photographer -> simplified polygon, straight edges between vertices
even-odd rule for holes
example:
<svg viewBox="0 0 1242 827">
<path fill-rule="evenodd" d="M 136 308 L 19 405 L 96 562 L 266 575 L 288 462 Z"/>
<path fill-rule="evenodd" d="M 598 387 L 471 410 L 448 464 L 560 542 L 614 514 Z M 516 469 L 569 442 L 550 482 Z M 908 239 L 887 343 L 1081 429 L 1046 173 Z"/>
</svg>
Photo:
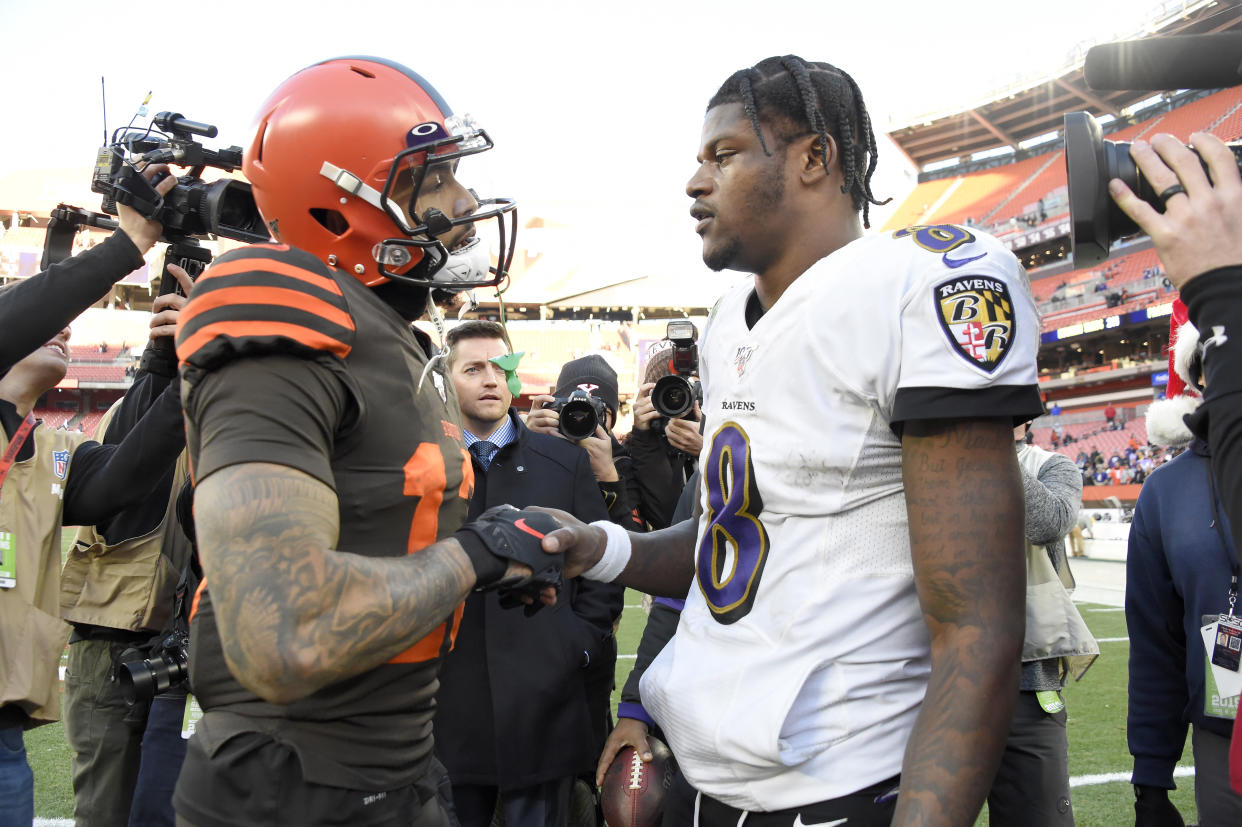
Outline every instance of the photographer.
<svg viewBox="0 0 1242 827">
<path fill-rule="evenodd" d="M 630 455 L 613 434 L 619 407 L 619 390 L 616 371 L 600 356 L 592 354 L 566 363 L 560 371 L 554 396 L 538 395 L 532 398 L 532 408 L 525 423 L 532 431 L 569 439 L 562 427 L 558 403 L 569 398 L 574 394 L 602 402 L 593 435 L 582 438 L 578 441 L 587 451 L 591 461 L 591 467 L 605 500 L 611 521 L 631 531 L 646 530 L 636 510 L 638 502 L 637 484 Z"/>
<path fill-rule="evenodd" d="M 65 685 L 65 730 L 72 751 L 76 822 L 101 827 L 112 825 L 173 825 L 171 794 L 185 746 L 179 730 L 187 696 L 183 688 L 159 697 L 156 705 L 144 696 L 131 706 L 124 697 L 122 675 L 125 659 L 146 658 L 167 624 L 171 625 L 177 583 L 190 561 L 191 547 L 175 518 L 176 497 L 189 473 L 184 450 L 175 466 L 166 467 L 154 491 L 144 501 L 96 525 L 80 527 L 65 564 L 60 589 L 61 617 L 72 625 Z M 135 404 L 116 404 L 96 429 L 104 445 L 119 444 L 136 425 L 141 408 L 165 391 L 178 376 L 172 342 L 177 314 L 186 301 L 183 295 L 171 291 L 156 298 L 149 342 L 127 397 Z M 193 286 L 182 267 L 168 266 L 184 294 Z M 145 745 L 149 761 L 141 761 Z"/>
<path fill-rule="evenodd" d="M 68 633 L 56 605 L 60 567 L 60 525 L 95 525 L 146 499 L 184 446 L 178 382 L 154 398 L 128 397 L 120 415 L 137 417 L 135 409 L 148 409 L 132 432 L 118 445 L 101 445 L 76 432 L 44 430 L 31 413 L 37 399 L 64 379 L 68 364 L 70 330 L 67 326 L 8 369 L 0 380 L 0 485 L 4 494 L 0 499 L 0 601 L 0 733 L 0 788 L 7 804 L 2 812 L 15 820 L 0 823 L 29 823 L 33 816 L 33 778 L 25 758 L 22 730 L 58 719 L 57 667 Z M 13 289 L 0 294 L 0 307 L 11 311 L 8 295 Z M 30 337 L 36 329 L 25 320 L 22 334 Z M 57 319 L 69 311 L 61 308 L 46 314 Z M 29 300 L 33 292 L 27 290 L 19 303 Z"/>
<path fill-rule="evenodd" d="M 0 292 L 0 329 L 5 333 L 0 339 L 0 374 L 8 369 L 65 328 L 86 309 L 106 295 L 115 283 L 144 264 L 143 257 L 162 235 L 162 227 L 158 222 L 149 220 L 130 207 L 118 205 L 118 230 L 102 242 L 11 286 Z M 177 182 L 164 165 L 153 165 L 144 172 L 144 177 L 151 181 L 162 175 L 154 189 L 162 195 L 171 190 Z"/>
<path fill-rule="evenodd" d="M 639 496 L 639 513 L 651 530 L 666 528 L 671 524 L 671 516 L 678 498 L 695 467 L 702 445 L 700 405 L 696 399 L 693 409 L 680 418 L 668 419 L 657 410 L 652 399 L 652 392 L 658 380 L 671 374 L 670 362 L 673 346 L 669 343 L 655 346 L 634 402 L 634 425 L 628 445 L 632 459 Z"/>
<path fill-rule="evenodd" d="M 1242 180 L 1234 154 L 1226 144 L 1208 133 L 1191 134 L 1192 151 L 1170 135 L 1156 135 L 1150 143 L 1135 140 L 1130 153 L 1164 206 L 1162 213 L 1137 197 L 1132 190 L 1117 178 L 1109 182 L 1110 194 L 1122 210 L 1152 238 L 1169 280 L 1178 288 L 1203 344 L 1204 404 L 1186 420 L 1194 434 L 1208 443 L 1222 508 L 1231 526 L 1234 548 L 1242 547 Z M 1230 753 L 1230 782 L 1234 791 L 1242 793 L 1242 736 L 1235 721 Z M 1206 175 L 1199 158 L 1207 163 Z"/>
</svg>

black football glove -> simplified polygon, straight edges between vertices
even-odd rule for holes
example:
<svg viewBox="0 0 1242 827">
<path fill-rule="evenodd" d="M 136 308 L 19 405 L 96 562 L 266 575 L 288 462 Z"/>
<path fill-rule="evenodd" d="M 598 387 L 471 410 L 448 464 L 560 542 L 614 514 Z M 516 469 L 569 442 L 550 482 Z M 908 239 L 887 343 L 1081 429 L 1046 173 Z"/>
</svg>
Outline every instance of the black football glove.
<svg viewBox="0 0 1242 827">
<path fill-rule="evenodd" d="M 1163 788 L 1143 785 L 1135 785 L 1135 827 L 1184 827 L 1184 821 L 1180 813 L 1168 797 L 1168 790 Z"/>
<path fill-rule="evenodd" d="M 559 588 L 562 582 L 562 557 L 558 554 L 548 554 L 542 550 L 542 537 L 561 526 L 556 519 L 546 513 L 517 509 L 507 504 L 490 508 L 453 535 L 462 546 L 470 560 L 476 575 L 476 591 L 499 590 L 502 605 L 509 609 L 521 605 L 523 596 L 534 597 L 536 602 L 527 606 L 527 614 L 532 614 L 542 605 L 538 601 L 539 593 L 548 586 Z M 530 576 L 504 578 L 509 559 L 531 568 Z"/>
</svg>

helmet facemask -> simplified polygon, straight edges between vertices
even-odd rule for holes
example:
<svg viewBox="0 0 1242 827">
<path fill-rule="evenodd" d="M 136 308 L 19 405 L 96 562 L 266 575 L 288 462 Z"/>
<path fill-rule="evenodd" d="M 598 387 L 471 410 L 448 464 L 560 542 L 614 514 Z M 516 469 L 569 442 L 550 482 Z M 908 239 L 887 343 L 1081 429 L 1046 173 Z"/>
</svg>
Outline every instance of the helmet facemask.
<svg viewBox="0 0 1242 827">
<path fill-rule="evenodd" d="M 454 217 L 433 206 L 420 205 L 420 199 L 433 200 L 433 193 L 442 185 L 462 186 L 454 178 L 460 158 L 485 152 L 494 146 L 489 136 L 467 116 L 447 118 L 448 135 L 438 123 L 423 124 L 411 130 L 411 145 L 391 160 L 380 199 L 383 209 L 405 236 L 385 239 L 373 247 L 373 255 L 379 267 L 379 274 L 387 279 L 454 292 L 473 288 L 499 285 L 506 277 L 514 254 L 516 238 L 516 201 L 508 198 L 479 199 L 472 189 L 468 191 L 477 204 L 469 213 Z M 498 262 L 493 268 L 489 248 L 482 235 L 466 232 L 448 248 L 443 239 L 454 234 L 455 229 L 494 220 L 497 237 Z M 421 130 L 429 133 L 427 141 L 412 137 Z M 419 262 L 412 267 L 406 266 L 415 258 Z"/>
</svg>

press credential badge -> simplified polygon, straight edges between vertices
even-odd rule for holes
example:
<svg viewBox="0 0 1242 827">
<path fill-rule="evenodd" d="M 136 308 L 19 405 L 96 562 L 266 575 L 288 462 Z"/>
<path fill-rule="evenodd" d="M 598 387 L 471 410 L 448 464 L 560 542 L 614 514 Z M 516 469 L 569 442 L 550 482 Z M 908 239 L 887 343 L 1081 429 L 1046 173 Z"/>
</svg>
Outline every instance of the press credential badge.
<svg viewBox="0 0 1242 827">
<path fill-rule="evenodd" d="M 15 588 L 17 581 L 16 562 L 17 556 L 16 545 L 12 532 L 0 531 L 0 588 Z"/>
</svg>

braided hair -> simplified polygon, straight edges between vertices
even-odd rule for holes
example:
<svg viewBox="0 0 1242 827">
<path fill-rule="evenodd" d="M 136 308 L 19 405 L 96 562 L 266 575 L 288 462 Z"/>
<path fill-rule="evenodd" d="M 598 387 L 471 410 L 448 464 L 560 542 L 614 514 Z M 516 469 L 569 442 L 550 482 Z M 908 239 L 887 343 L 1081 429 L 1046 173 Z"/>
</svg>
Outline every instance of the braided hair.
<svg viewBox="0 0 1242 827">
<path fill-rule="evenodd" d="M 869 206 L 889 203 L 876 200 L 871 189 L 871 179 L 877 163 L 877 143 L 861 92 L 851 75 L 827 63 L 806 61 L 794 55 L 768 58 L 729 77 L 709 102 L 707 109 L 726 104 L 741 103 L 766 155 L 771 156 L 761 128 L 761 121 L 773 125 L 779 148 L 808 131 L 820 136 L 820 151 L 824 169 L 828 170 L 827 135 L 831 134 L 840 148 L 840 164 L 844 178 L 840 192 L 850 194 L 856 211 L 862 211 L 864 227 L 869 228 Z M 786 134 L 779 129 L 786 124 L 795 130 Z"/>
</svg>

